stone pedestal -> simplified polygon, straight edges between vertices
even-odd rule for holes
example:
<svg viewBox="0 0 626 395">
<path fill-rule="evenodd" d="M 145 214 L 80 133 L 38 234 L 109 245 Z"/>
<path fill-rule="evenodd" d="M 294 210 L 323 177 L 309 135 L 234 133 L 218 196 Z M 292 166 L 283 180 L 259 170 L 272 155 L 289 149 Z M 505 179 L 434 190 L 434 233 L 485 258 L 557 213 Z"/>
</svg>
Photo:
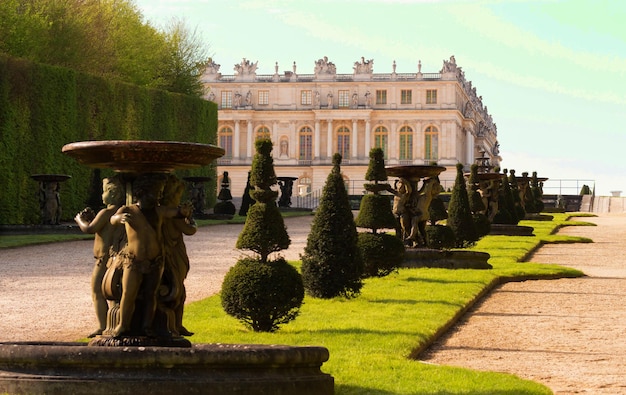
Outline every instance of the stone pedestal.
<svg viewBox="0 0 626 395">
<path fill-rule="evenodd" d="M 328 349 L 321 347 L 297 347 L 274 345 L 202 344 L 187 348 L 151 347 L 89 347 L 82 343 L 1 343 L 0 348 L 0 393 L 21 394 L 127 395 L 144 394 L 158 395 L 181 394 L 244 395 L 264 394 L 283 395 L 329 395 L 334 393 L 334 378 L 320 371 L 321 364 L 329 359 Z"/>
</svg>

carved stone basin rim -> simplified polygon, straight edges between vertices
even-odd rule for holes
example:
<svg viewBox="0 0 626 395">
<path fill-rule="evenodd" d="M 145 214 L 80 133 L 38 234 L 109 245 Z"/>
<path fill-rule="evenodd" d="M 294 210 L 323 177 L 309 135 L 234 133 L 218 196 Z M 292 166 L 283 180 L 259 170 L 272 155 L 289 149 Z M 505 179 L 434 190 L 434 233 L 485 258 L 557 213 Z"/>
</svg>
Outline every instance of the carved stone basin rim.
<svg viewBox="0 0 626 395">
<path fill-rule="evenodd" d="M 224 155 L 224 149 L 214 145 L 188 142 L 165 141 L 125 140 L 110 140 L 106 141 L 86 141 L 67 144 L 62 148 L 62 152 L 75 159 L 81 164 L 91 167 L 112 169 L 118 172 L 140 173 L 147 172 L 171 172 L 177 169 L 186 169 L 199 167 L 207 165 L 216 159 Z"/>
<path fill-rule="evenodd" d="M 433 177 L 437 176 L 442 172 L 446 170 L 446 167 L 433 165 L 407 165 L 401 166 L 386 167 L 386 171 L 389 176 L 398 177 L 402 177 L 411 180 L 418 180 L 424 177 Z"/>
</svg>

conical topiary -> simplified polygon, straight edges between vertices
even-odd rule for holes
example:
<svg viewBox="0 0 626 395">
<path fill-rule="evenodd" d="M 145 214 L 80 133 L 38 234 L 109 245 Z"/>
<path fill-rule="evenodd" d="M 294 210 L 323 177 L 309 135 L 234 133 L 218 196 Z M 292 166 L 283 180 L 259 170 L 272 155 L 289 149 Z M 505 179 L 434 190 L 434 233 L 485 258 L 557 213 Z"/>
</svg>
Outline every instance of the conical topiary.
<svg viewBox="0 0 626 395">
<path fill-rule="evenodd" d="M 456 242 L 456 246 L 460 248 L 466 247 L 476 242 L 479 238 L 476 231 L 469 204 L 469 200 L 463 172 L 463 164 L 457 163 L 457 174 L 455 182 L 448 207 L 448 218 L 447 223 L 452 229 L 455 235 Z"/>
<path fill-rule="evenodd" d="M 347 192 L 340 169 L 341 155 L 336 153 L 333 158 L 333 169 L 327 178 L 311 228 L 304 251 L 301 270 L 305 289 L 312 296 L 322 298 L 332 298 L 337 296 L 352 297 L 358 295 L 362 286 L 363 264 L 358 246 L 358 235 Z"/>
<path fill-rule="evenodd" d="M 221 299 L 224 311 L 248 325 L 255 331 L 275 331 L 279 326 L 296 318 L 304 297 L 304 288 L 301 275 L 281 257 L 274 260 L 269 259 L 270 254 L 288 248 L 290 241 L 282 216 L 275 202 L 278 193 L 270 188 L 277 183 L 271 155 L 272 145 L 270 139 L 261 139 L 256 141 L 257 152 L 254 156 L 250 176 L 251 183 L 254 187 L 249 193 L 257 202 L 249 208 L 245 224 L 236 244 L 236 248 L 250 250 L 258 254 L 258 258 L 242 258 L 228 271 L 222 284 Z"/>
</svg>

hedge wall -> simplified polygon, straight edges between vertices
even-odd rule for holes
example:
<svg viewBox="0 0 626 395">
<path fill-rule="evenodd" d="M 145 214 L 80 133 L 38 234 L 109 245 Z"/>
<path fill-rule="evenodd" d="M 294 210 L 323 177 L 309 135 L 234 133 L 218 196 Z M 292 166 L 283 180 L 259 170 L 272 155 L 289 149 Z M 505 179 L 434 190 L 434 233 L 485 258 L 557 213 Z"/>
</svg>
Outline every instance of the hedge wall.
<svg viewBox="0 0 626 395">
<path fill-rule="evenodd" d="M 62 220 L 71 221 L 77 212 L 100 198 L 100 179 L 113 173 L 107 169 L 102 171 L 85 167 L 60 151 L 69 142 L 92 140 L 150 140 L 181 141 L 216 144 L 217 128 L 217 106 L 213 103 L 194 97 L 138 87 L 130 84 L 115 82 L 57 67 L 39 64 L 0 55 L 0 224 L 34 224 L 40 222 L 38 183 L 29 177 L 33 174 L 69 174 L 72 178 L 61 184 Z M 178 176 L 195 175 L 209 176 L 214 180 L 206 187 L 210 205 L 214 205 L 216 192 L 216 163 L 202 168 L 177 172 Z"/>
</svg>

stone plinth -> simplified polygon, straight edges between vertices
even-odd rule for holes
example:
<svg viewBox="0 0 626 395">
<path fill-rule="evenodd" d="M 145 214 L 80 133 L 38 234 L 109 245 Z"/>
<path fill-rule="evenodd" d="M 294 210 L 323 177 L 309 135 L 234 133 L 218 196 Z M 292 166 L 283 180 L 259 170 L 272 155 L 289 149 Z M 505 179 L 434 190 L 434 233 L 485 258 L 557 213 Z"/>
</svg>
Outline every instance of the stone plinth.
<svg viewBox="0 0 626 395">
<path fill-rule="evenodd" d="M 129 395 L 142 394 L 160 395 L 175 394 L 271 394 L 275 395 L 308 394 L 322 395 L 334 393 L 334 378 L 320 371 L 321 364 L 329 359 L 328 349 L 321 347 L 298 347 L 270 345 L 199 344 L 189 348 L 147 347 L 90 347 L 82 343 L 43 343 L 0 343 L 0 393 L 49 394 Z"/>
</svg>

